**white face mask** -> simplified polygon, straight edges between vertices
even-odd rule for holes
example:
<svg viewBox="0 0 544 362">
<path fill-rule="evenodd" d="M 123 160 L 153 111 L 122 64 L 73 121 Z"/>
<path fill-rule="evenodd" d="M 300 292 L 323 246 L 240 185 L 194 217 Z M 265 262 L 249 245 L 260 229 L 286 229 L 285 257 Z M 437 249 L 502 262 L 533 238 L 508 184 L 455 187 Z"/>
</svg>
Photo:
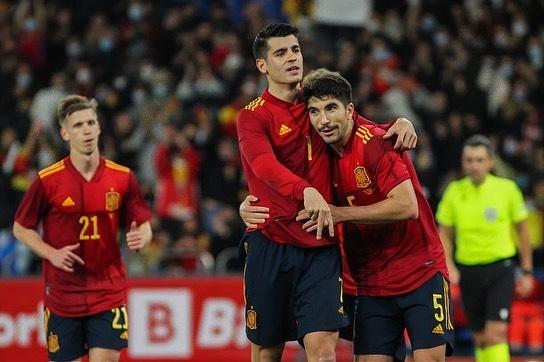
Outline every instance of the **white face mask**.
<svg viewBox="0 0 544 362">
<path fill-rule="evenodd" d="M 70 41 L 66 46 L 66 51 L 67 55 L 71 58 L 77 58 L 81 55 L 82 51 L 81 46 L 77 41 Z"/>
<path fill-rule="evenodd" d="M 131 96 L 132 101 L 135 105 L 139 105 L 143 103 L 145 101 L 146 97 L 146 93 L 144 89 L 138 88 L 132 92 L 132 98 Z"/>
<path fill-rule="evenodd" d="M 141 4 L 135 3 L 136 4 L 131 4 L 128 9 L 128 15 L 129 19 L 133 22 L 138 22 L 144 17 L 145 13 L 143 6 Z"/>
<path fill-rule="evenodd" d="M 81 84 L 87 84 L 90 82 L 91 78 L 91 73 L 89 69 L 87 68 L 82 68 L 78 70 L 75 77 L 77 82 Z"/>
<path fill-rule="evenodd" d="M 36 20 L 33 18 L 27 18 L 24 23 L 24 27 L 26 31 L 31 32 L 36 30 L 38 25 Z"/>
<path fill-rule="evenodd" d="M 17 86 L 23 88 L 27 88 L 31 85 L 32 81 L 32 75 L 28 73 L 19 73 L 16 78 L 16 82 Z"/>
</svg>

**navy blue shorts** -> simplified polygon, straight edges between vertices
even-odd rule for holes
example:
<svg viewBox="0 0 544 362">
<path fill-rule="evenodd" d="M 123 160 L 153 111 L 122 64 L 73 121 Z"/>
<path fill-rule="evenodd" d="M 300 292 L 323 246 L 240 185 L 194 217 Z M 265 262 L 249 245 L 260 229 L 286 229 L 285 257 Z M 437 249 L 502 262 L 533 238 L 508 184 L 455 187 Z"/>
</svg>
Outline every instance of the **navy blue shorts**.
<svg viewBox="0 0 544 362">
<path fill-rule="evenodd" d="M 394 356 L 397 350 L 405 328 L 408 332 L 413 350 L 432 348 L 445 344 L 447 356 L 451 354 L 453 350 L 454 332 L 451 317 L 451 310 L 449 285 L 442 275 L 437 273 L 417 289 L 405 295 L 390 297 L 378 297 L 358 296 L 355 313 L 355 325 L 354 350 L 355 354 L 376 354 Z"/>
<path fill-rule="evenodd" d="M 350 321 L 354 321 L 357 297 L 352 295 L 344 294 L 343 302 L 344 310 Z M 407 352 L 405 343 L 404 338 L 401 338 L 393 359 L 393 362 L 405 362 Z M 339 337 L 346 340 L 353 341 L 353 322 L 347 326 L 340 329 L 339 333 Z"/>
<path fill-rule="evenodd" d="M 80 357 L 88 353 L 89 349 L 97 347 L 107 349 L 120 350 L 128 346 L 128 319 L 126 306 L 122 306 L 101 313 L 89 316 L 69 318 L 56 315 L 47 308 L 45 308 L 44 313 L 48 354 L 50 361 L 71 361 Z"/>
<path fill-rule="evenodd" d="M 514 296 L 515 280 L 514 274 L 515 266 L 512 259 L 506 259 L 483 265 L 465 266 L 459 265 L 460 277 L 460 289 L 465 311 L 472 331 L 480 331 L 484 329 L 486 320 L 509 322 L 510 316 L 510 311 Z"/>
<path fill-rule="evenodd" d="M 247 255 L 244 275 L 246 306 L 246 335 L 251 342 L 264 347 L 270 347 L 291 340 L 297 340 L 312 332 L 321 331 L 335 331 L 349 324 L 342 305 L 341 264 L 339 250 L 337 245 L 314 248 L 300 248 L 285 244 L 279 244 L 268 239 L 260 232 L 256 231 L 246 234 L 244 243 L 247 243 Z"/>
<path fill-rule="evenodd" d="M 339 330 L 339 337 L 346 340 L 353 341 L 353 325 L 352 321 L 354 320 L 356 300 L 357 297 L 352 295 L 344 294 L 343 297 L 343 303 L 344 311 L 346 315 L 350 320 L 350 324 L 344 327 Z"/>
</svg>

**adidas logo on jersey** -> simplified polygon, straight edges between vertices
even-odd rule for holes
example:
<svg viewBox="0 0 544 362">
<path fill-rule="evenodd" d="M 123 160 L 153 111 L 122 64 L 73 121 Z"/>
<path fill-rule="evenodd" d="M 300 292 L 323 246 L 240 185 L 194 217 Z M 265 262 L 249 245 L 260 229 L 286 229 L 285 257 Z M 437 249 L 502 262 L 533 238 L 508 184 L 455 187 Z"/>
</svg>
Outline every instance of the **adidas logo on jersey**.
<svg viewBox="0 0 544 362">
<path fill-rule="evenodd" d="M 279 131 L 279 135 L 282 136 L 283 136 L 293 131 L 292 130 L 292 129 L 287 126 L 283 124 L 282 124 Z"/>
<path fill-rule="evenodd" d="M 69 195 L 63 202 L 62 205 L 64 207 L 74 206 L 75 204 L 75 203 Z"/>
<path fill-rule="evenodd" d="M 433 328 L 432 333 L 435 334 L 444 334 L 444 331 L 441 325 L 442 324 L 437 324 L 439 325 L 435 325 L 437 326 Z"/>
</svg>

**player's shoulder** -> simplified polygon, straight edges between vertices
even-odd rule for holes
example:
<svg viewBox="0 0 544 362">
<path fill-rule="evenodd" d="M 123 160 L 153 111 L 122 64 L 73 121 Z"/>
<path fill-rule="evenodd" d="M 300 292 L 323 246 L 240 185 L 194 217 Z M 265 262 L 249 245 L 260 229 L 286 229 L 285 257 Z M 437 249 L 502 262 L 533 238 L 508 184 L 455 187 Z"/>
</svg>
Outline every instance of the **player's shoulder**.
<svg viewBox="0 0 544 362">
<path fill-rule="evenodd" d="M 105 167 L 110 170 L 124 174 L 128 174 L 131 172 L 130 168 L 127 167 L 119 164 L 110 160 L 106 159 L 105 160 Z"/>
<path fill-rule="evenodd" d="M 357 142 L 364 145 L 373 146 L 378 146 L 384 143 L 383 136 L 386 132 L 374 123 L 364 121 L 367 120 L 359 116 L 354 123 L 355 131 L 354 137 Z"/>
<path fill-rule="evenodd" d="M 268 116 L 270 112 L 268 110 L 268 103 L 263 97 L 259 96 L 248 103 L 238 112 L 237 119 L 238 123 L 246 121 L 246 122 L 252 120 L 257 119 L 261 119 Z"/>
<path fill-rule="evenodd" d="M 39 179 L 43 180 L 53 175 L 57 175 L 67 168 L 64 159 L 61 160 L 39 171 L 38 174 Z"/>
<path fill-rule="evenodd" d="M 267 102 L 266 101 L 263 97 L 259 96 L 248 103 L 241 109 L 241 113 L 258 113 L 263 110 Z"/>
</svg>

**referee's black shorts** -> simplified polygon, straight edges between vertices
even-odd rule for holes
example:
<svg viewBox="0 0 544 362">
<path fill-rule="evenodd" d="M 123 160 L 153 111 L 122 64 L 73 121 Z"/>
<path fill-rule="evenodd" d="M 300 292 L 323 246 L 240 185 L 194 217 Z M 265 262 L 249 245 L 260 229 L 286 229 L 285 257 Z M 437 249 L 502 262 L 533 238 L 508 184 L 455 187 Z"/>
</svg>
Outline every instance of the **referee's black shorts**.
<svg viewBox="0 0 544 362">
<path fill-rule="evenodd" d="M 459 265 L 460 277 L 460 288 L 465 311 L 472 331 L 480 331 L 484 329 L 486 321 L 501 321 L 508 322 L 510 319 L 510 312 L 514 294 L 514 274 L 515 268 L 514 261 L 510 258 L 483 265 Z"/>
</svg>

